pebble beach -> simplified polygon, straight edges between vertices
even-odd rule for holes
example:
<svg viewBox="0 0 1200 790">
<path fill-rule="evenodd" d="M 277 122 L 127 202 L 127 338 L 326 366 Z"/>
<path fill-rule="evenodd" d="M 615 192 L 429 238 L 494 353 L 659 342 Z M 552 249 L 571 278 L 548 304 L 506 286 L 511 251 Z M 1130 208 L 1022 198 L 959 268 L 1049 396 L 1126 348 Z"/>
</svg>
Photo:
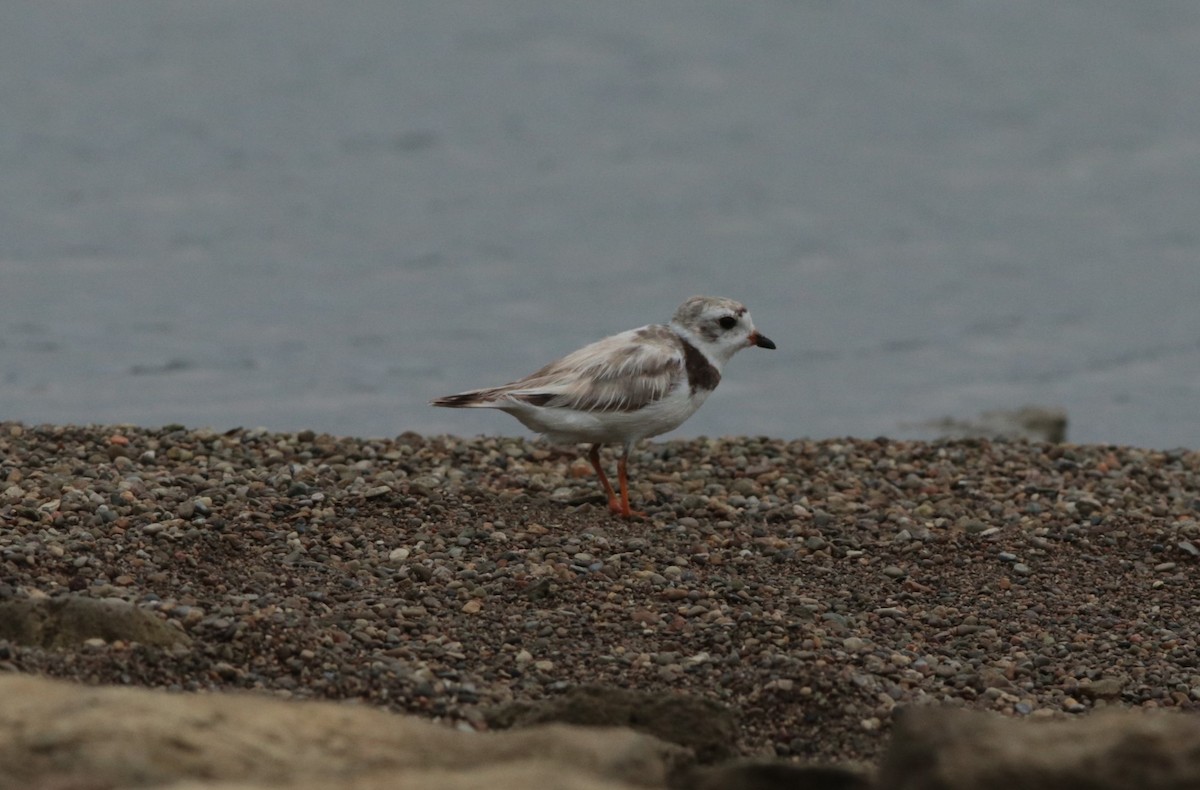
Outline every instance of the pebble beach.
<svg viewBox="0 0 1200 790">
<path fill-rule="evenodd" d="M 516 438 L 401 435 L 385 440 L 302 433 L 0 423 L 0 602 L 71 595 L 132 602 L 189 639 L 171 648 L 95 638 L 72 650 L 0 641 L 0 668 L 101 683 L 196 691 L 242 689 L 288 698 L 345 699 L 481 731 L 496 727 L 492 712 L 509 702 L 546 700 L 586 684 L 695 695 L 730 709 L 738 723 L 732 754 L 867 764 L 879 758 L 897 706 L 928 702 L 995 711 L 1014 717 L 1068 717 L 1106 706 L 1191 709 L 1200 708 L 1200 582 L 1200 453 L 1001 441 L 785 440 L 745 437 L 643 443 L 630 457 L 632 499 L 646 517 L 625 522 L 610 515 L 587 461 L 577 451 Z"/>
</svg>

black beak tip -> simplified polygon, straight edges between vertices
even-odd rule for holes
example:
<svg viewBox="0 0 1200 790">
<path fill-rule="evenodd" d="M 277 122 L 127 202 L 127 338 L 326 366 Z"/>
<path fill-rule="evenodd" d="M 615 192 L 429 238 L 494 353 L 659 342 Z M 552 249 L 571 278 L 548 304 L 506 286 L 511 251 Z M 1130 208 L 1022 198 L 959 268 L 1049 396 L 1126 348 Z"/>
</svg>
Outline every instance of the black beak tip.
<svg viewBox="0 0 1200 790">
<path fill-rule="evenodd" d="M 777 346 L 774 342 L 764 335 L 758 334 L 756 342 L 756 346 L 762 348 L 774 350 Z"/>
</svg>

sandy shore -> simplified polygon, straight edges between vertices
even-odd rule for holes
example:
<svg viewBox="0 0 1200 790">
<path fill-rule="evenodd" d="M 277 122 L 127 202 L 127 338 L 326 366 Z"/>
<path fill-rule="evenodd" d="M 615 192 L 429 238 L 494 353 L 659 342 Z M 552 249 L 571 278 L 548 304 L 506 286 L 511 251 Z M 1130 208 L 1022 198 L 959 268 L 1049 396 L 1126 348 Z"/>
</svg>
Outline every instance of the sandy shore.
<svg viewBox="0 0 1200 790">
<path fill-rule="evenodd" d="M 636 502 L 648 518 L 626 523 L 608 515 L 588 466 L 574 454 L 523 440 L 404 436 L 386 440 L 240 431 L 0 424 L 0 600 L 75 594 L 131 601 L 191 637 L 190 645 L 163 649 L 119 640 L 54 650 L 0 640 L 0 667 L 85 680 L 184 689 L 258 689 L 285 697 L 348 698 L 483 730 L 489 709 L 508 701 L 550 698 L 580 684 L 599 683 L 641 690 L 690 692 L 729 707 L 739 718 L 738 752 L 831 760 L 874 760 L 882 749 L 897 704 L 934 701 L 1022 716 L 1070 715 L 1102 706 L 1197 708 L 1200 704 L 1200 576 L 1200 454 L 1127 448 L 990 442 L 794 441 L 748 438 L 650 443 L 632 458 Z"/>
</svg>

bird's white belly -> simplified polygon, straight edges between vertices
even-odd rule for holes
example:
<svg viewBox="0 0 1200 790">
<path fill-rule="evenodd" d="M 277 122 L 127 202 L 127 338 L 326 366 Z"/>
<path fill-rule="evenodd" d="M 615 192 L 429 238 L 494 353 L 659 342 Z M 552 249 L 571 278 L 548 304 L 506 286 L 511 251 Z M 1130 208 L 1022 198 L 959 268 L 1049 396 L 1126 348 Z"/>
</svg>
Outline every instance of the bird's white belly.
<svg viewBox="0 0 1200 790">
<path fill-rule="evenodd" d="M 699 390 L 692 395 L 685 386 L 655 402 L 635 411 L 588 412 L 567 408 L 549 408 L 515 404 L 504 409 L 532 430 L 543 434 L 553 443 L 613 443 L 628 444 L 673 430 L 691 416 L 707 397 L 709 391 Z"/>
</svg>

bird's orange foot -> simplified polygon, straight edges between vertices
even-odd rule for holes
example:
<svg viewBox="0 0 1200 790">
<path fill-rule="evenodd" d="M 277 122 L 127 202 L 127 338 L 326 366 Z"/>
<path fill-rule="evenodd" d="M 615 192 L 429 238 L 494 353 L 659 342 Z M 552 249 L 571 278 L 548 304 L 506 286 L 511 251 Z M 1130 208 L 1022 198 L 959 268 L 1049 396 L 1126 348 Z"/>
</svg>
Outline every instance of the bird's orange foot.
<svg viewBox="0 0 1200 790">
<path fill-rule="evenodd" d="M 642 519 L 648 518 L 644 512 L 634 510 L 623 504 L 620 499 L 615 497 L 610 499 L 608 505 L 610 512 L 623 518 L 629 519 L 633 518 Z"/>
</svg>

